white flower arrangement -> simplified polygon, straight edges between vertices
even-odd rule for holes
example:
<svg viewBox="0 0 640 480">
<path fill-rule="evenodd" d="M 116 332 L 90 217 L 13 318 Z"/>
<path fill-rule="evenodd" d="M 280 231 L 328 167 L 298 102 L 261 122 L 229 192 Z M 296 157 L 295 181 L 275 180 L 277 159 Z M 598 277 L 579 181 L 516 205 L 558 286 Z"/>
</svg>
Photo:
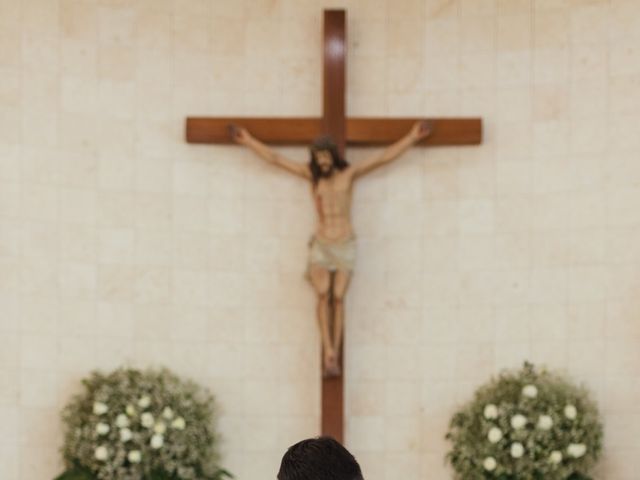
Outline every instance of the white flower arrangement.
<svg viewBox="0 0 640 480">
<path fill-rule="evenodd" d="M 108 412 L 108 406 L 104 403 L 96 401 L 93 405 L 93 413 L 96 415 L 102 415 Z"/>
<path fill-rule="evenodd" d="M 149 429 L 153 427 L 155 423 L 155 420 L 152 414 L 148 412 L 144 412 L 140 417 L 140 424 L 145 428 Z"/>
<path fill-rule="evenodd" d="M 524 386 L 522 390 L 522 395 L 525 397 L 533 399 L 536 398 L 538 394 L 538 390 L 536 386 L 532 384 L 531 384 Z"/>
<path fill-rule="evenodd" d="M 217 466 L 216 434 L 213 428 L 213 398 L 208 392 L 190 381 L 183 381 L 167 370 L 147 370 L 120 369 L 108 374 L 94 372 L 83 383 L 86 391 L 73 398 L 63 411 L 63 418 L 66 428 L 63 452 L 67 470 L 58 480 L 74 479 L 83 480 L 142 480 L 151 478 L 159 480 L 218 480 L 231 475 Z"/>
<path fill-rule="evenodd" d="M 96 447 L 94 451 L 94 457 L 99 461 L 106 461 L 109 457 L 109 452 L 106 446 L 101 445 L 101 446 Z"/>
<path fill-rule="evenodd" d="M 549 460 L 551 463 L 556 465 L 560 463 L 563 459 L 562 452 L 561 452 L 557 450 L 553 450 L 549 456 Z"/>
<path fill-rule="evenodd" d="M 492 443 L 497 443 L 503 438 L 503 434 L 501 430 L 497 427 L 493 427 L 489 430 L 488 435 L 488 440 Z"/>
<path fill-rule="evenodd" d="M 523 369 L 515 372 L 505 372 L 478 390 L 473 401 L 455 414 L 452 419 L 447 437 L 452 443 L 452 448 L 446 457 L 456 472 L 455 479 L 483 478 L 508 479 L 585 480 L 599 457 L 602 446 L 602 428 L 596 406 L 590 399 L 587 390 L 575 386 L 562 377 L 544 370 L 535 369 L 531 364 L 526 363 Z"/>
<path fill-rule="evenodd" d="M 138 401 L 138 405 L 141 409 L 145 409 L 149 407 L 151 404 L 151 400 L 149 396 L 147 395 L 143 395 Z"/>
<path fill-rule="evenodd" d="M 499 413 L 497 406 L 493 404 L 489 404 L 485 406 L 484 413 L 485 418 L 489 420 L 497 418 Z"/>
<path fill-rule="evenodd" d="M 512 427 L 514 430 L 518 430 L 524 428 L 527 424 L 528 420 L 527 419 L 524 415 L 520 414 L 517 414 L 512 417 L 511 418 L 510 423 Z"/>
<path fill-rule="evenodd" d="M 510 453 L 513 458 L 520 458 L 524 455 L 525 451 L 524 447 L 521 443 L 517 442 L 515 442 L 511 445 L 510 449 Z"/>
<path fill-rule="evenodd" d="M 125 443 L 129 441 L 133 438 L 133 434 L 131 430 L 128 428 L 122 428 L 119 433 L 120 439 L 121 442 Z"/>
<path fill-rule="evenodd" d="M 570 404 L 564 408 L 564 414 L 567 419 L 572 420 L 576 419 L 578 412 L 575 406 Z"/>
<path fill-rule="evenodd" d="M 165 407 L 163 410 L 162 415 L 165 419 L 169 420 L 173 419 L 174 415 L 173 410 L 169 407 Z"/>
<path fill-rule="evenodd" d="M 141 452 L 138 450 L 132 450 L 127 454 L 127 459 L 133 464 L 137 464 L 141 462 L 142 458 Z"/>
<path fill-rule="evenodd" d="M 579 458 L 586 454 L 587 449 L 586 445 L 582 443 L 578 444 L 571 444 L 567 447 L 567 451 L 568 455 L 574 458 Z"/>
<path fill-rule="evenodd" d="M 540 415 L 538 421 L 537 426 L 539 429 L 548 431 L 552 428 L 554 423 L 552 417 L 548 415 Z"/>
<path fill-rule="evenodd" d="M 130 423 L 128 416 L 125 414 L 119 414 L 116 418 L 115 425 L 119 428 L 123 429 L 124 428 L 129 427 Z"/>
<path fill-rule="evenodd" d="M 153 428 L 154 432 L 161 435 L 165 433 L 166 431 L 166 425 L 165 423 L 160 421 L 155 424 Z"/>
<path fill-rule="evenodd" d="M 184 419 L 185 418 L 179 417 L 172 421 L 171 426 L 173 429 L 180 430 L 184 430 L 186 426 L 186 423 Z"/>
<path fill-rule="evenodd" d="M 162 435 L 158 434 L 154 434 L 151 438 L 150 444 L 152 448 L 156 450 L 162 448 L 164 444 L 164 438 Z"/>
<path fill-rule="evenodd" d="M 101 436 L 105 435 L 109 433 L 111 429 L 110 426 L 104 423 L 101 422 L 96 425 L 95 430 L 97 434 Z"/>
<path fill-rule="evenodd" d="M 483 466 L 485 470 L 489 471 L 493 471 L 497 467 L 497 463 L 494 457 L 487 457 L 483 462 Z"/>
</svg>

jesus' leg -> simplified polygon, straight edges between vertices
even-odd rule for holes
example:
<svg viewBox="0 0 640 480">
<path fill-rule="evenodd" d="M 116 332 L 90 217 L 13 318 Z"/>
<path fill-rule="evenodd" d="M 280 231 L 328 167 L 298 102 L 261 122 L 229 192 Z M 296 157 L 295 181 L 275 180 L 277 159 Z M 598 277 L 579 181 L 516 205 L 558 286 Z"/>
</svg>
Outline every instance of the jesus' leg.
<svg viewBox="0 0 640 480">
<path fill-rule="evenodd" d="M 330 307 L 329 300 L 330 294 L 331 276 L 330 271 L 320 266 L 315 266 L 310 269 L 310 279 L 317 295 L 317 316 L 322 340 L 323 352 L 323 366 L 325 374 L 329 375 L 333 374 L 333 369 L 337 362 L 337 354 L 333 347 L 333 343 L 330 330 Z"/>
<path fill-rule="evenodd" d="M 334 315 L 333 330 L 332 334 L 333 340 L 333 349 L 338 356 L 341 348 L 344 324 L 344 299 L 351 277 L 350 272 L 345 270 L 339 270 L 335 272 L 332 288 L 332 295 Z M 337 358 L 337 368 L 340 365 L 339 358 Z"/>
</svg>

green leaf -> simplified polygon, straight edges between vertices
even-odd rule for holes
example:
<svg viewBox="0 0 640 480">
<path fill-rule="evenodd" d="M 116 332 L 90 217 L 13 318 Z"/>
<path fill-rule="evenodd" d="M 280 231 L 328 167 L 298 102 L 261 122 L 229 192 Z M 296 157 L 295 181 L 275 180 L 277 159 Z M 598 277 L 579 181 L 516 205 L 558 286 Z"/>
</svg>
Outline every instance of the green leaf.
<svg viewBox="0 0 640 480">
<path fill-rule="evenodd" d="M 165 472 L 160 470 L 155 470 L 157 471 L 152 472 L 148 478 L 147 480 L 171 480 L 174 478 Z"/>
<path fill-rule="evenodd" d="M 92 474 L 86 470 L 80 469 L 73 469 L 65 472 L 56 478 L 55 480 L 95 480 Z"/>
<path fill-rule="evenodd" d="M 574 472 L 574 473 L 570 475 L 567 479 L 568 480 L 592 480 L 592 477 L 590 477 L 578 472 Z"/>
<path fill-rule="evenodd" d="M 223 480 L 226 478 L 231 479 L 235 478 L 230 472 L 224 469 L 218 469 L 216 472 L 203 478 L 203 480 Z"/>
</svg>

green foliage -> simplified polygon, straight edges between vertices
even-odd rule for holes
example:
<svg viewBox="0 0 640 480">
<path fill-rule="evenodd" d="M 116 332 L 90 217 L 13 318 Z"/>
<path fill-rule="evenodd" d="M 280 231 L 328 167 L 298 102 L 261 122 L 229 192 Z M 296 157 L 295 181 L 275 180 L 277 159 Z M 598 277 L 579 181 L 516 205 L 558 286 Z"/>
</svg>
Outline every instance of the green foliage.
<svg viewBox="0 0 640 480">
<path fill-rule="evenodd" d="M 214 427 L 214 399 L 210 393 L 193 382 L 182 380 L 166 369 L 142 371 L 122 368 L 107 374 L 95 371 L 83 381 L 84 391 L 73 398 L 63 411 L 62 416 L 65 427 L 65 440 L 62 451 L 68 471 L 55 480 L 187 480 L 221 480 L 230 474 L 217 465 L 218 457 L 216 448 L 218 439 Z"/>
<path fill-rule="evenodd" d="M 514 372 L 504 372 L 476 391 L 474 400 L 453 415 L 446 438 L 453 444 L 447 458 L 455 470 L 457 479 L 470 480 L 589 480 L 588 474 L 598 458 L 602 447 L 602 429 L 597 409 L 584 388 L 575 386 L 560 375 L 535 368 L 527 362 L 521 370 Z"/>
<path fill-rule="evenodd" d="M 80 469 L 72 469 L 67 471 L 54 480 L 94 480 L 94 476 L 89 471 Z"/>
<path fill-rule="evenodd" d="M 81 469 L 72 469 L 55 478 L 55 480 L 95 480 L 96 478 L 91 472 Z M 232 479 L 234 478 L 232 474 L 226 470 L 222 469 L 218 469 L 212 475 L 204 477 L 197 477 L 201 480 L 217 480 Z M 174 475 L 170 475 L 163 471 L 159 470 L 153 472 L 143 480 L 177 480 L 180 478 Z"/>
</svg>

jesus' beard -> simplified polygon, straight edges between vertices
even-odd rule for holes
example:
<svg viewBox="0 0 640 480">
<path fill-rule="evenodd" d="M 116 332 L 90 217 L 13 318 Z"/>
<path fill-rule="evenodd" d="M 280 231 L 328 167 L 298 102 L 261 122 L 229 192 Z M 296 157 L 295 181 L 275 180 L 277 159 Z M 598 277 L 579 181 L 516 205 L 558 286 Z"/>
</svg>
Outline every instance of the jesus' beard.
<svg viewBox="0 0 640 480">
<path fill-rule="evenodd" d="M 322 178 L 329 178 L 333 175 L 334 171 L 334 167 L 332 166 L 326 170 L 322 168 L 319 169 L 319 177 Z"/>
</svg>

